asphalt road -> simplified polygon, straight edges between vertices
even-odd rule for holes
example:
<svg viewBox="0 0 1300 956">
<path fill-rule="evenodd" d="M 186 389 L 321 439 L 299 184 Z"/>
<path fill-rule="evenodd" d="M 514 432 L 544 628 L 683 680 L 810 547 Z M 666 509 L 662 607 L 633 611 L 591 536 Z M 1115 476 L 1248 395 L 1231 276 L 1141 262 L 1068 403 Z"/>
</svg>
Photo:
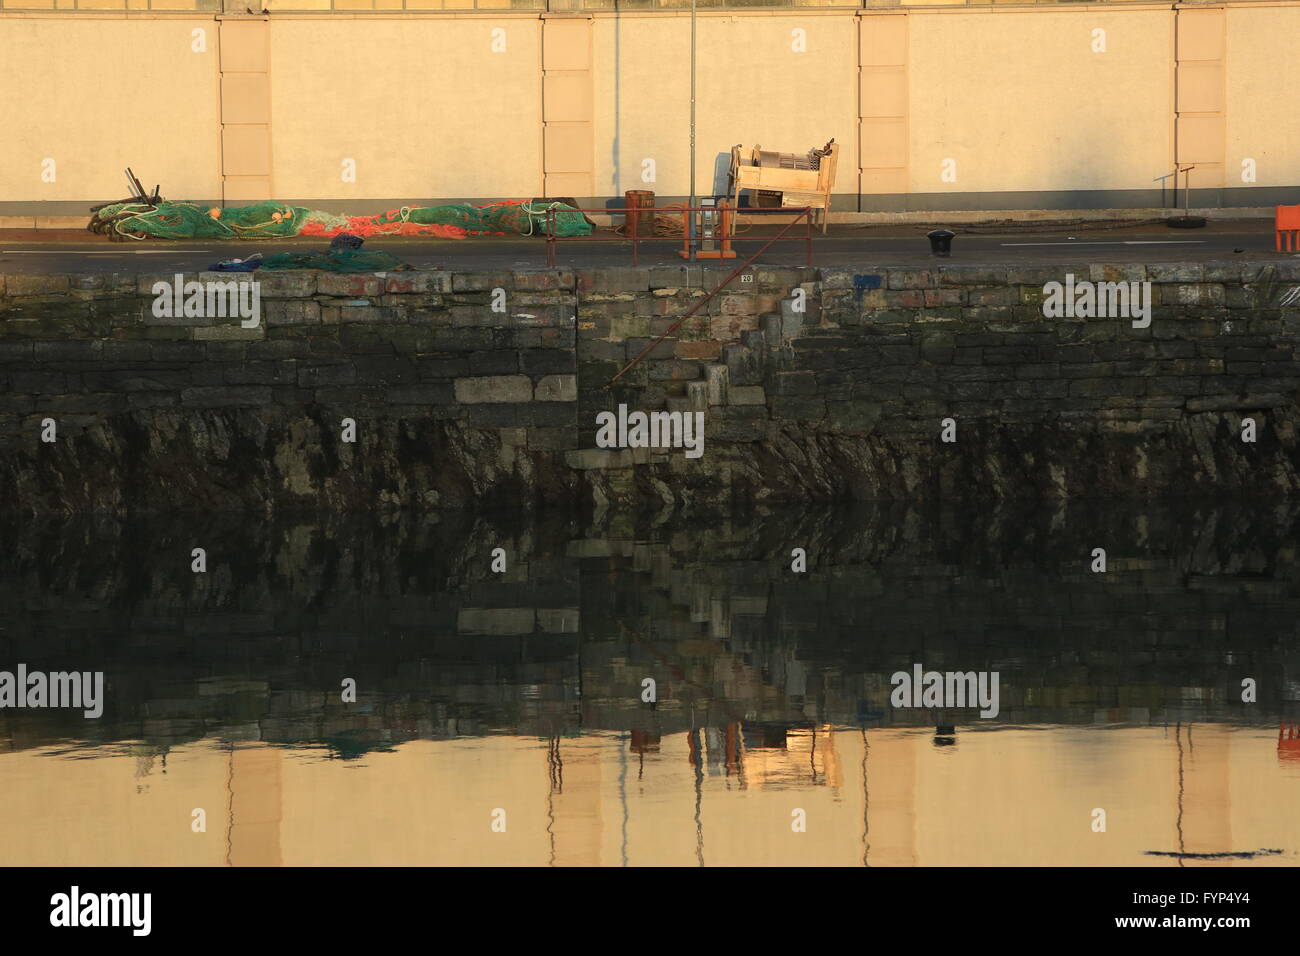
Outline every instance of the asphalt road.
<svg viewBox="0 0 1300 956">
<path fill-rule="evenodd" d="M 1211 221 L 1207 227 L 1195 230 L 1172 229 L 1160 224 L 1108 227 L 1089 224 L 1052 228 L 1039 225 L 952 227 L 957 234 L 949 263 L 1026 265 L 1057 262 L 1166 262 L 1240 258 L 1263 261 L 1295 257 L 1296 253 L 1275 253 L 1270 220 Z M 0 231 L 0 273 L 159 273 L 200 271 L 221 260 L 274 251 L 323 251 L 327 240 L 215 241 L 178 242 L 158 240 L 115 242 L 84 232 Z M 387 250 L 415 267 L 471 270 L 543 268 L 546 264 L 546 242 L 540 238 L 477 237 L 461 240 L 375 237 L 364 248 Z M 932 226 L 844 227 L 813 239 L 814 266 L 852 266 L 858 264 L 906 266 L 935 262 L 924 234 Z M 631 244 L 625 241 L 585 241 L 558 243 L 558 265 L 570 268 L 632 265 Z M 639 262 L 644 265 L 680 265 L 680 240 L 642 243 Z M 775 243 L 759 258 L 759 263 L 802 265 L 806 259 L 805 241 Z M 708 264 L 732 268 L 761 247 L 761 241 L 736 240 L 738 259 Z"/>
</svg>

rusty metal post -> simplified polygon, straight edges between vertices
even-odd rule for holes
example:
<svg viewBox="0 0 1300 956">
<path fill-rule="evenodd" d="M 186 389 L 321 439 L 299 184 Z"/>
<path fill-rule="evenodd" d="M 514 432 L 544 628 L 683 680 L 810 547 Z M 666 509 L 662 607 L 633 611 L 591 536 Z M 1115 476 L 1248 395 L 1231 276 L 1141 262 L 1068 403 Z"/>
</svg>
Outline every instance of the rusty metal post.
<svg viewBox="0 0 1300 956">
<path fill-rule="evenodd" d="M 554 208 L 552 207 L 547 209 L 547 234 L 546 238 L 547 260 L 548 268 L 556 268 L 557 261 L 556 261 L 554 217 Z"/>
<path fill-rule="evenodd" d="M 813 264 L 813 223 L 811 206 L 805 210 L 807 231 L 806 236 L 806 266 L 810 268 Z"/>
</svg>

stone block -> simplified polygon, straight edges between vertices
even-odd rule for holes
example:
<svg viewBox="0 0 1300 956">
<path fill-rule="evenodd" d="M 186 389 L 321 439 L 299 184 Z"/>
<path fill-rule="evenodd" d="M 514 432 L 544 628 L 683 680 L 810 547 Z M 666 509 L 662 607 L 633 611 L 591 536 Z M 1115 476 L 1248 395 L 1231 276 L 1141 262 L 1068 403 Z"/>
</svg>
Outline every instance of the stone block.
<svg viewBox="0 0 1300 956">
<path fill-rule="evenodd" d="M 187 388 L 181 392 L 181 404 L 187 407 L 200 408 L 234 407 L 241 406 L 270 406 L 273 400 L 272 391 L 268 386 L 207 386 Z"/>
<path fill-rule="evenodd" d="M 724 365 L 709 365 L 704 368 L 705 381 L 709 405 L 721 405 L 726 403 L 728 387 L 728 368 Z"/>
<path fill-rule="evenodd" d="M 572 402 L 577 400 L 577 375 L 568 374 L 566 375 L 548 375 L 540 378 L 535 388 L 533 397 L 535 401 L 546 402 Z"/>
<path fill-rule="evenodd" d="M 479 405 L 483 403 L 516 402 L 529 402 L 533 397 L 533 380 L 525 375 L 495 375 L 469 378 L 455 378 L 456 400 L 463 405 Z"/>
<path fill-rule="evenodd" d="M 732 405 L 766 405 L 766 393 L 764 388 L 760 386 L 739 386 L 731 385 L 727 390 L 727 400 Z"/>
</svg>

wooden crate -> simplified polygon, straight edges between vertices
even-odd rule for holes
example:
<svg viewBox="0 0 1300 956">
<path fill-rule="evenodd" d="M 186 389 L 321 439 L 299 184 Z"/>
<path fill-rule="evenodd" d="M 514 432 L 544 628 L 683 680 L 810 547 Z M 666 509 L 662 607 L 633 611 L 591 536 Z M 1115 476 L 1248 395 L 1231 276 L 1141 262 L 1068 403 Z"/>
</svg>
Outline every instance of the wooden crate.
<svg viewBox="0 0 1300 956">
<path fill-rule="evenodd" d="M 822 158 L 818 170 L 794 170 L 741 164 L 739 147 L 732 151 L 733 203 L 738 209 L 740 193 L 744 189 L 782 192 L 782 206 L 808 206 L 821 211 L 820 218 L 823 233 L 826 232 L 830 195 L 835 181 L 839 144 L 832 144 L 829 153 Z"/>
</svg>

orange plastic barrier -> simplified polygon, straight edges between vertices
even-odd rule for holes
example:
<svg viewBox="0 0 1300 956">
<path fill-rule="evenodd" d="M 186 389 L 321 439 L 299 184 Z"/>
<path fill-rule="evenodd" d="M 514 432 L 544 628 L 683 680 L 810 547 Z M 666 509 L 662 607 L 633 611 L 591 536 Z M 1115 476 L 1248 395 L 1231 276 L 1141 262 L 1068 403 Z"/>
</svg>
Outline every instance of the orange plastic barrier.
<svg viewBox="0 0 1300 956">
<path fill-rule="evenodd" d="M 1293 206 L 1277 206 L 1275 213 L 1276 251 L 1284 251 L 1295 251 L 1300 249 L 1300 205 Z"/>
<path fill-rule="evenodd" d="M 1283 721 L 1280 725 L 1277 747 L 1279 759 L 1300 761 L 1300 725 Z"/>
</svg>

